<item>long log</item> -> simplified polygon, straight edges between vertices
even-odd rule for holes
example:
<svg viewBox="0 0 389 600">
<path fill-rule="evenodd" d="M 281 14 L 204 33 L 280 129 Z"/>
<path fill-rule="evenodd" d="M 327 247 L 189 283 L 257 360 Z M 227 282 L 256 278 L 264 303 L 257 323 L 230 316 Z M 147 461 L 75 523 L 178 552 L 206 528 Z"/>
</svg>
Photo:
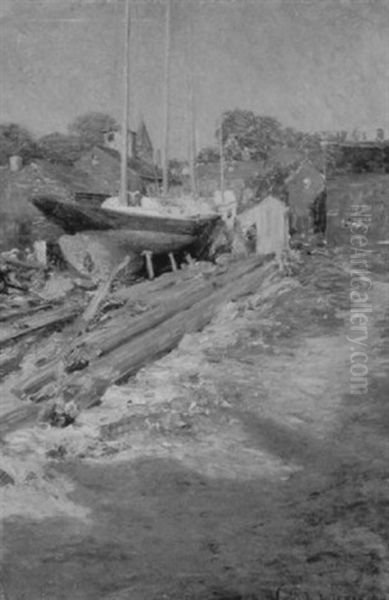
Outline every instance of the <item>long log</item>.
<svg viewBox="0 0 389 600">
<path fill-rule="evenodd" d="M 212 263 L 206 263 L 208 270 L 204 273 L 202 264 L 196 265 L 192 268 L 185 270 L 180 270 L 176 272 L 171 272 L 165 273 L 154 280 L 146 280 L 128 287 L 123 288 L 115 292 L 115 297 L 125 301 L 135 302 L 142 298 L 146 298 L 169 288 L 173 288 L 178 284 L 188 281 L 193 281 L 194 278 L 218 276 L 225 273 L 224 268 L 216 267 L 212 270 Z M 232 272 L 236 269 L 241 269 L 243 264 L 245 267 L 254 266 L 260 264 L 262 259 L 256 255 L 242 261 L 241 259 L 233 261 L 228 265 L 228 272 Z"/>
<path fill-rule="evenodd" d="M 172 272 L 166 273 L 153 280 L 148 280 L 126 287 L 120 289 L 115 292 L 115 296 L 121 300 L 135 302 L 142 298 L 147 297 L 161 291 L 174 287 L 179 282 L 186 280 L 193 280 L 193 272 L 183 271 L 179 271 L 175 273 Z"/>
<path fill-rule="evenodd" d="M 53 308 L 53 302 L 47 302 L 36 306 L 31 306 L 26 308 L 20 309 L 11 309 L 4 312 L 0 312 L 0 322 L 10 320 L 14 318 L 18 318 L 30 315 L 35 313 Z"/>
<path fill-rule="evenodd" d="M 151 282 L 146 281 L 127 288 L 123 288 L 124 293 L 123 296 L 128 298 L 130 291 L 132 296 L 131 299 L 137 302 L 143 298 L 148 303 L 151 298 L 153 303 L 160 300 L 163 295 L 165 301 L 169 301 L 169 294 L 183 288 L 187 289 L 188 286 L 193 285 L 193 280 L 191 281 L 178 279 L 178 286 L 177 279 L 172 273 L 168 273 L 157 280 Z M 57 378 L 60 362 L 63 362 L 63 352 L 61 354 L 31 375 L 26 377 L 20 381 L 14 391 L 17 396 L 24 398 L 33 395 L 43 387 Z M 117 316 L 102 324 L 97 329 L 90 332 L 78 340 L 78 345 L 85 344 L 91 347 L 98 347 L 101 340 L 107 333 L 113 335 L 116 331 L 128 328 L 129 321 L 135 324 L 133 319 L 128 314 L 128 306 L 114 312 Z M 72 334 L 72 340 L 79 327 L 76 326 Z M 145 322 L 147 329 L 147 316 Z"/>
<path fill-rule="evenodd" d="M 179 286 L 168 291 L 161 302 L 161 294 L 156 295 L 160 302 L 160 306 L 147 311 L 139 317 L 129 318 L 128 310 L 117 317 L 108 321 L 101 326 L 79 338 L 78 343 L 65 349 L 60 355 L 32 374 L 21 380 L 13 391 L 18 396 L 24 398 L 34 395 L 44 386 L 57 379 L 59 371 L 65 366 L 71 371 L 74 363 L 78 361 L 78 348 L 82 349 L 83 359 L 89 361 L 102 355 L 117 347 L 122 343 L 162 322 L 180 310 L 192 304 L 199 299 L 198 282 L 186 282 L 185 286 Z M 212 284 L 207 284 L 208 294 L 212 292 Z M 177 296 L 182 298 L 182 308 L 177 300 Z M 205 288 L 203 284 L 200 293 Z"/>
<path fill-rule="evenodd" d="M 192 283 L 192 284 L 171 292 L 163 297 L 159 296 L 158 306 L 147 311 L 143 314 L 133 318 L 129 321 L 128 314 L 123 314 L 121 318 L 108 322 L 107 326 L 102 329 L 96 329 L 88 334 L 81 340 L 81 344 L 86 347 L 88 353 L 93 357 L 104 355 L 119 346 L 147 330 L 152 328 L 178 312 L 192 305 L 206 295 L 212 293 L 213 287 L 211 283 L 205 284 Z"/>
<path fill-rule="evenodd" d="M 80 306 L 72 305 L 74 306 L 65 306 L 40 315 L 40 314 L 19 320 L 13 323 L 13 325 L 0 332 L 0 347 L 11 341 L 15 340 L 51 326 L 64 323 L 72 320 L 80 313 Z"/>
<path fill-rule="evenodd" d="M 273 262 L 248 274 L 214 292 L 187 309 L 168 319 L 158 326 L 133 339 L 97 361 L 82 374 L 69 379 L 67 386 L 67 394 L 77 402 L 79 408 L 88 408 L 98 403 L 102 394 L 110 384 L 120 382 L 132 375 L 148 362 L 154 360 L 174 348 L 186 333 L 191 333 L 200 330 L 210 322 L 221 304 L 255 292 L 267 276 L 277 268 Z"/>
<path fill-rule="evenodd" d="M 10 412 L 6 414 L 1 416 L 0 427 L 0 438 L 18 428 L 22 425 L 26 425 L 35 422 L 39 414 L 40 408 L 37 404 L 29 403 L 17 408 Z"/>
<path fill-rule="evenodd" d="M 213 274 L 207 282 L 202 279 L 194 281 L 185 281 L 176 286 L 164 290 L 164 296 L 160 307 L 148 311 L 141 316 L 129 320 L 128 312 L 123 312 L 119 318 L 110 320 L 107 325 L 89 333 L 79 340 L 84 347 L 85 352 L 83 358 L 87 357 L 92 360 L 98 356 L 104 355 L 156 326 L 204 298 L 211 295 L 215 288 L 222 288 L 228 284 L 234 289 L 239 286 L 238 280 L 243 276 L 250 273 L 263 263 L 263 259 L 257 256 L 252 259 L 233 263 L 228 271 Z M 18 396 L 25 398 L 37 393 L 44 386 L 57 379 L 59 370 L 64 357 L 61 355 L 31 376 L 21 381 L 14 391 Z M 72 370 L 72 356 L 68 364 L 68 370 Z M 156 297 L 161 301 L 161 292 Z M 149 288 L 142 287 L 144 293 Z"/>
</svg>

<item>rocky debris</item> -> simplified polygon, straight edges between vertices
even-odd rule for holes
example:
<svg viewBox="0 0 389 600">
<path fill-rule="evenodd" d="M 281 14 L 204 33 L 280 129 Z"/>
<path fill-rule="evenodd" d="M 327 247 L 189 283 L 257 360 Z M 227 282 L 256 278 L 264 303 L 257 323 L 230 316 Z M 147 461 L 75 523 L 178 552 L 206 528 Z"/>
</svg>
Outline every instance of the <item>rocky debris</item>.
<svg viewBox="0 0 389 600">
<path fill-rule="evenodd" d="M 29 344 L 39 336 L 47 338 L 55 328 L 63 331 L 47 356 L 31 358 L 27 369 L 18 357 L 19 375 L 9 379 L 11 389 L 20 399 L 36 402 L 52 402 L 41 413 L 50 424 L 63 427 L 77 419 L 79 410 L 99 404 L 105 391 L 111 384 L 124 382 L 145 365 L 175 348 L 185 335 L 201 330 L 212 321 L 225 303 L 249 296 L 254 303 L 249 310 L 256 310 L 258 305 L 268 303 L 268 297 L 277 300 L 278 288 L 270 285 L 269 277 L 276 274 L 280 277 L 280 261 L 270 261 L 262 256 L 254 256 L 238 259 L 230 253 L 220 254 L 215 264 L 207 262 L 194 262 L 177 271 L 164 274 L 153 281 L 144 281 L 131 285 L 122 285 L 131 256 L 114 264 L 111 251 L 106 254 L 101 250 L 106 242 L 88 235 L 63 236 L 62 243 L 72 255 L 72 239 L 80 239 L 84 248 L 95 248 L 106 271 L 96 269 L 94 273 L 97 285 L 93 291 L 81 289 L 71 273 L 49 269 L 47 279 L 36 285 L 39 297 L 33 306 L 25 303 L 10 311 L 0 335 L 0 346 L 4 347 L 23 339 Z M 309 276 L 303 272 L 310 266 L 299 265 L 299 253 L 288 252 L 288 264 L 283 263 L 284 274 L 290 275 L 297 271 L 302 282 Z M 334 307 L 317 305 L 317 319 L 327 316 L 333 323 Z M 335 269 L 328 263 L 327 268 L 331 270 L 330 283 L 337 290 Z M 4 425 L 6 431 L 17 425 L 18 415 L 14 414 L 10 422 Z M 21 422 L 30 417 L 24 406 L 19 409 Z M 42 268 L 32 270 L 36 274 L 42 274 Z M 295 313 L 293 308 L 289 316 L 293 320 Z M 326 262 L 324 256 L 316 265 Z M 276 302 L 273 309 L 275 315 L 278 310 Z M 285 330 L 290 326 L 285 318 Z M 118 257 L 124 256 L 120 250 Z M 109 256 L 109 263 L 104 257 Z"/>
<path fill-rule="evenodd" d="M 40 420 L 56 427 L 65 427 L 75 422 L 76 418 L 79 413 L 78 407 L 73 401 L 65 402 L 63 400 L 49 401 L 40 414 Z"/>
<path fill-rule="evenodd" d="M 49 355 L 33 359 L 27 371 L 20 364 L 21 374 L 13 379 L 11 389 L 22 399 L 53 403 L 41 412 L 50 423 L 61 427 L 67 425 L 79 416 L 68 409 L 72 401 L 78 410 L 97 405 L 109 385 L 126 380 L 146 364 L 173 349 L 186 334 L 200 330 L 210 322 L 225 303 L 249 296 L 251 304 L 248 310 L 257 310 L 258 305 L 266 306 L 270 299 L 275 301 L 273 309 L 274 316 L 278 313 L 277 298 L 284 285 L 271 285 L 271 275 L 281 277 L 281 281 L 299 285 L 295 279 L 282 277 L 276 261 L 269 262 L 258 256 L 238 260 L 229 254 L 219 256 L 218 264 L 196 263 L 174 272 L 167 273 L 153 281 L 143 281 L 137 284 L 115 288 L 115 282 L 126 267 L 128 259 L 117 265 L 92 293 L 83 290 L 77 299 L 73 289 L 65 305 L 51 305 L 12 319 L 1 332 L 0 342 L 3 346 L 19 339 L 29 340 L 32 335 L 48 335 L 53 328 L 64 329 Z M 330 282 L 336 293 L 336 277 L 342 277 L 342 272 L 328 262 L 325 257 L 317 258 L 315 267 L 301 264 L 289 254 L 288 273 L 295 268 L 302 282 L 307 281 L 308 273 L 304 274 L 304 270 L 315 269 L 318 273 L 330 268 Z M 318 320 L 326 316 L 332 324 L 335 307 L 325 304 L 315 306 Z M 291 327 L 295 312 L 293 308 L 284 324 L 284 330 Z M 9 424 L 3 425 L 7 430 L 16 426 L 19 417 L 15 414 Z M 20 420 L 26 420 L 25 408 L 20 410 Z M 321 279 L 315 279 L 319 287 Z M 344 285 L 344 276 L 339 285 Z M 53 273 L 52 278 L 61 276 Z"/>
</svg>

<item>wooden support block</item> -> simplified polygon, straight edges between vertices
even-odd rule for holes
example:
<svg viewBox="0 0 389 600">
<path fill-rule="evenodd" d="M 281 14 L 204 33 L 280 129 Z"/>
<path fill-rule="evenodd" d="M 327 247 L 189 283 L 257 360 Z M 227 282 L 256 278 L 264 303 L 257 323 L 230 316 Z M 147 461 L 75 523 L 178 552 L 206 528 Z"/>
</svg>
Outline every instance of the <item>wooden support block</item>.
<svg viewBox="0 0 389 600">
<path fill-rule="evenodd" d="M 173 252 L 171 252 L 168 254 L 172 269 L 173 272 L 176 272 L 178 270 L 177 265 Z"/>
<path fill-rule="evenodd" d="M 146 259 L 146 267 L 149 279 L 151 280 L 155 278 L 154 272 L 152 259 L 153 253 L 149 251 L 146 250 L 142 252 L 142 255 L 144 255 Z"/>
</svg>

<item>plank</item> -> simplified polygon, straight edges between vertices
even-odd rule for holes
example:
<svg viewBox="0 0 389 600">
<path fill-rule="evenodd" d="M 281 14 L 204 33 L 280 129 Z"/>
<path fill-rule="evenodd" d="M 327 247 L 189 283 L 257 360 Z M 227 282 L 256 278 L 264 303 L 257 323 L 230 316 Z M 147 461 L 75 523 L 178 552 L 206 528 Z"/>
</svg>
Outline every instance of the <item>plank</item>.
<svg viewBox="0 0 389 600">
<path fill-rule="evenodd" d="M 0 331 L 0 347 L 10 342 L 21 338 L 30 334 L 46 328 L 73 320 L 80 313 L 80 307 L 75 305 L 58 308 L 45 313 L 36 315 L 21 319 L 15 322 L 10 326 Z"/>
<path fill-rule="evenodd" d="M 0 427 L 0 437 L 8 434 L 23 425 L 27 425 L 36 421 L 37 418 L 40 411 L 40 406 L 32 403 L 26 403 L 26 404 L 15 409 L 6 414 L 1 416 Z"/>
<path fill-rule="evenodd" d="M 19 308 L 15 309 L 11 309 L 4 312 L 0 312 L 0 322 L 10 320 L 14 318 L 18 318 L 26 316 L 53 308 L 53 302 L 49 302 L 38 305 L 20 309 Z"/>
</svg>

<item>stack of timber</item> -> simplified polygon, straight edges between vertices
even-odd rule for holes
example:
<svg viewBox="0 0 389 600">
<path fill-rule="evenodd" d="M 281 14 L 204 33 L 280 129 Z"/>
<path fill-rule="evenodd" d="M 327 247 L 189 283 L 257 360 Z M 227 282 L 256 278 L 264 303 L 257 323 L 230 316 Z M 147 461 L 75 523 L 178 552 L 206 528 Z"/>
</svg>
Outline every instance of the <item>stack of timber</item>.
<svg viewBox="0 0 389 600">
<path fill-rule="evenodd" d="M 73 400 L 80 409 L 88 408 L 99 403 L 102 395 L 110 384 L 124 381 L 147 363 L 156 359 L 174 348 L 186 333 L 198 332 L 211 321 L 222 304 L 255 292 L 267 276 L 277 268 L 274 262 L 269 262 L 266 258 L 256 256 L 249 259 L 234 262 L 228 266 L 204 272 L 182 271 L 169 274 L 157 280 L 141 283 L 122 290 L 121 294 L 127 301 L 123 307 L 112 312 L 110 318 L 101 321 L 88 332 L 85 321 L 81 319 L 82 327 L 77 329 L 77 334 L 61 356 L 47 364 L 19 383 L 15 392 L 19 397 L 36 401 L 55 398 L 59 395 L 66 401 Z M 134 303 L 141 307 L 137 315 L 133 314 Z M 59 389 L 57 383 L 59 378 L 62 382 Z"/>
</svg>

